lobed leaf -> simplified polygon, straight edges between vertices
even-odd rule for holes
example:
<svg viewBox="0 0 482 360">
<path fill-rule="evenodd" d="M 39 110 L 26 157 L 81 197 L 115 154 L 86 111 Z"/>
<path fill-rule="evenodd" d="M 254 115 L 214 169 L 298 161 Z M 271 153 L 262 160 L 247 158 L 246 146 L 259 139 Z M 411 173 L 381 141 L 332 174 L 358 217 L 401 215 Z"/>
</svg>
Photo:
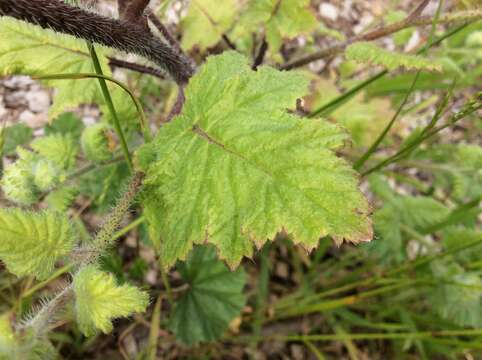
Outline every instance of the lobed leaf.
<svg viewBox="0 0 482 360">
<path fill-rule="evenodd" d="M 72 169 L 74 167 L 78 148 L 71 136 L 58 133 L 53 134 L 35 139 L 31 144 L 32 149 L 44 158 L 50 161 L 61 169 L 66 170 Z"/>
<path fill-rule="evenodd" d="M 84 267 L 75 275 L 73 284 L 76 297 L 75 306 L 76 315 L 79 327 L 83 334 L 87 336 L 96 335 L 97 329 L 107 334 L 113 330 L 112 319 L 122 317 L 126 317 L 135 312 L 144 312 L 149 302 L 148 294 L 133 286 L 125 284 L 120 286 L 116 284 L 113 275 L 100 271 L 93 265 L 89 265 Z"/>
<path fill-rule="evenodd" d="M 33 275 L 41 279 L 46 278 L 54 268 L 55 262 L 70 253 L 75 243 L 76 238 L 69 221 L 65 215 L 51 211 L 31 212 L 18 209 L 8 209 L 2 208 L 0 212 L 0 258 L 6 265 L 9 271 L 18 276 Z"/>
<path fill-rule="evenodd" d="M 187 345 L 191 345 L 198 342 L 207 342 L 219 339 L 227 329 L 232 320 L 239 315 L 246 301 L 245 297 L 242 292 L 246 282 L 246 276 L 242 269 L 232 272 L 221 262 L 217 259 L 214 247 L 198 246 L 193 249 L 186 263 L 180 263 L 178 268 L 184 281 L 189 284 L 189 288 L 178 301 L 169 319 L 169 329 L 174 332 L 176 338 Z"/>
<path fill-rule="evenodd" d="M 232 267 L 238 265 L 242 257 L 251 255 L 254 242 L 258 247 L 284 229 L 292 234 L 295 242 L 301 244 L 307 249 L 315 248 L 321 236 L 331 235 L 339 245 L 345 240 L 354 242 L 369 241 L 372 235 L 368 203 L 358 188 L 357 175 L 346 162 L 335 155 L 334 151 L 342 146 L 347 139 L 347 134 L 337 126 L 323 120 L 305 120 L 288 113 L 285 109 L 294 106 L 296 99 L 305 95 L 308 84 L 303 75 L 293 72 L 282 72 L 266 67 L 251 71 L 244 56 L 230 52 L 210 58 L 186 88 L 186 101 L 182 114 L 161 129 L 153 142 L 143 147 L 138 153 L 138 163 L 147 176 L 145 183 L 148 187 L 144 203 L 154 234 L 164 265 L 169 266 L 186 257 L 193 244 L 207 242 L 217 246 L 221 257 Z"/>
</svg>

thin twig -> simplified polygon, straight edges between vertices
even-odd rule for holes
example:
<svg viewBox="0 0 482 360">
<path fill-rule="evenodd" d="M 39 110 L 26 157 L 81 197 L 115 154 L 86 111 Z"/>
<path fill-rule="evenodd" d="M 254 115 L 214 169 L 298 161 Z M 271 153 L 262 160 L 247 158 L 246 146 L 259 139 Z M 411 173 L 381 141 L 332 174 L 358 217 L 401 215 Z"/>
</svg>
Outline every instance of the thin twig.
<svg viewBox="0 0 482 360">
<path fill-rule="evenodd" d="M 405 19 L 387 26 L 378 28 L 367 33 L 353 37 L 344 42 L 336 44 L 309 55 L 300 58 L 282 65 L 279 68 L 283 70 L 288 70 L 304 66 L 312 62 L 332 56 L 344 51 L 345 48 L 355 42 L 364 41 L 372 41 L 392 34 L 409 27 L 433 25 L 433 18 L 429 16 L 420 16 L 414 19 L 410 15 Z M 482 10 L 478 10 L 444 15 L 438 20 L 438 24 L 448 24 L 458 22 L 466 22 L 482 18 Z"/>
<path fill-rule="evenodd" d="M 109 65 L 112 67 L 121 68 L 145 74 L 151 75 L 157 77 L 161 79 L 165 79 L 166 77 L 164 72 L 156 68 L 142 65 L 110 57 L 109 58 Z"/>
<path fill-rule="evenodd" d="M 177 51 L 180 53 L 183 53 L 179 44 L 179 43 L 169 31 L 166 26 L 165 27 L 155 14 L 151 12 L 150 14 L 149 12 L 148 18 L 151 22 L 158 30 L 162 35 L 168 43 L 172 47 Z"/>
<path fill-rule="evenodd" d="M 260 46 L 257 54 L 255 58 L 254 62 L 252 66 L 252 69 L 255 70 L 263 63 L 266 53 L 268 49 L 268 44 L 265 37 L 264 37 Z"/>
</svg>

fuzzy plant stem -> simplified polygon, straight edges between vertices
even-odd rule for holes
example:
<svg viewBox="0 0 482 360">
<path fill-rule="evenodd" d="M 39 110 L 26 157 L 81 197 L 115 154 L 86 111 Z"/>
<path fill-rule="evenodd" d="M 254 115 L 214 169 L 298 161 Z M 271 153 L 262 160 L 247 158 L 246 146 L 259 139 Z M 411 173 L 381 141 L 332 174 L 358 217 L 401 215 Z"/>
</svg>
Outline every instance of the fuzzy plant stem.
<svg viewBox="0 0 482 360">
<path fill-rule="evenodd" d="M 81 267 L 93 262 L 110 246 L 115 239 L 114 233 L 119 226 L 123 218 L 141 187 L 144 176 L 144 173 L 136 172 L 126 190 L 121 197 L 94 240 L 92 248 L 85 252 L 86 255 L 82 262 Z M 36 336 L 43 336 L 48 330 L 48 324 L 55 318 L 55 314 L 62 310 L 72 294 L 72 284 L 68 284 L 53 298 L 49 301 L 44 303 L 36 315 L 22 325 L 18 327 L 19 332 L 26 329 L 32 329 Z"/>
<path fill-rule="evenodd" d="M 122 51 L 142 56 L 152 61 L 168 72 L 173 79 L 180 85 L 186 84 L 194 71 L 190 63 L 180 54 L 143 27 L 126 21 L 105 17 L 65 3 L 57 0 L 0 0 L 0 15 L 10 16 L 36 25 L 62 33 L 71 35 L 96 43 L 115 48 Z"/>
<path fill-rule="evenodd" d="M 145 175 L 140 172 L 135 173 L 126 190 L 118 201 L 116 205 L 104 223 L 101 229 L 95 237 L 93 242 L 94 254 L 98 255 L 102 253 L 111 245 L 115 238 L 115 232 L 119 227 L 123 219 L 125 214 L 128 210 L 139 191 L 141 187 L 144 176 Z M 94 259 L 88 259 L 91 261 Z"/>
<path fill-rule="evenodd" d="M 40 337 L 44 335 L 48 330 L 48 324 L 52 322 L 52 319 L 55 319 L 55 315 L 61 310 L 69 299 L 72 294 L 72 285 L 70 284 L 64 288 L 53 298 L 42 306 L 35 316 L 30 319 L 20 326 L 19 326 L 17 330 L 20 331 L 27 329 L 32 329 L 36 337 Z"/>
</svg>

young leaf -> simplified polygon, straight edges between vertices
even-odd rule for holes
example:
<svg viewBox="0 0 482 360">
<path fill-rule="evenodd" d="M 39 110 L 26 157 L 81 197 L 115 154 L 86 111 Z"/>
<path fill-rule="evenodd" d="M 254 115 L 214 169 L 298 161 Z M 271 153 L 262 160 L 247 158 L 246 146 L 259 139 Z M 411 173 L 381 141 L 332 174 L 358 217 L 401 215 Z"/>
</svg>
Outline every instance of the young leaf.
<svg viewBox="0 0 482 360">
<path fill-rule="evenodd" d="M 61 169 L 68 170 L 74 167 L 78 148 L 71 136 L 56 133 L 48 136 L 37 138 L 31 143 L 31 147 L 43 157 L 59 167 Z"/>
<path fill-rule="evenodd" d="M 148 294 L 133 286 L 124 284 L 120 286 L 116 285 L 114 277 L 111 274 L 102 272 L 92 265 L 88 265 L 83 268 L 75 275 L 73 284 L 76 297 L 75 307 L 76 315 L 79 327 L 83 334 L 87 336 L 92 336 L 99 330 L 106 334 L 113 330 L 112 319 L 122 317 L 126 317 L 135 312 L 144 312 L 149 302 Z"/>
<path fill-rule="evenodd" d="M 46 198 L 47 204 L 48 202 L 49 207 L 59 212 L 63 212 L 67 210 L 71 205 L 78 193 L 79 192 L 77 188 L 70 186 L 65 186 L 50 192 Z"/>
<path fill-rule="evenodd" d="M 401 67 L 408 69 L 413 69 L 417 70 L 422 69 L 436 71 L 442 71 L 443 67 L 441 63 L 431 59 L 427 59 L 420 56 L 393 52 L 386 50 L 368 42 L 357 42 L 347 47 L 346 54 L 347 59 L 363 63 L 370 63 L 376 65 L 381 65 L 391 70 Z"/>
<path fill-rule="evenodd" d="M 188 50 L 197 45 L 202 50 L 215 45 L 220 40 L 222 36 L 233 24 L 237 10 L 238 1 L 234 0 L 226 0 L 222 1 L 212 0 L 192 0 L 190 2 L 186 17 L 183 18 L 181 23 L 183 28 L 182 48 Z"/>
<path fill-rule="evenodd" d="M 246 301 L 245 297 L 242 292 L 245 284 L 245 275 L 242 269 L 232 272 L 221 262 L 217 259 L 214 247 L 196 246 L 191 253 L 186 263 L 180 263 L 178 268 L 184 280 L 189 284 L 189 288 L 177 303 L 170 317 L 169 328 L 175 334 L 177 339 L 186 344 L 191 345 L 198 342 L 207 342 L 216 340 L 222 336 L 233 319 L 239 315 Z"/>
<path fill-rule="evenodd" d="M 11 272 L 18 276 L 33 275 L 41 279 L 46 278 L 52 271 L 57 260 L 69 254 L 75 243 L 76 238 L 69 221 L 65 215 L 51 211 L 31 212 L 18 209 L 5 209 L 0 209 L 0 258 Z"/>
<path fill-rule="evenodd" d="M 94 162 L 103 162 L 108 160 L 112 158 L 113 154 L 108 136 L 109 128 L 107 124 L 102 123 L 98 123 L 85 129 L 82 134 L 81 141 L 82 149 L 87 159 Z"/>
<path fill-rule="evenodd" d="M 227 52 L 220 56 L 210 58 L 186 88 L 186 101 L 182 114 L 162 128 L 153 142 L 143 147 L 138 153 L 138 162 L 147 175 L 145 184 L 150 187 L 149 197 L 163 200 L 146 208 L 158 224 L 152 224 L 161 231 L 155 239 L 162 237 L 159 246 L 165 266 L 173 265 L 177 259 L 184 259 L 194 244 L 208 242 L 218 247 L 220 256 L 233 268 L 238 264 L 243 256 L 251 256 L 253 241 L 258 247 L 284 229 L 292 234 L 295 241 L 309 250 L 317 246 L 320 237 L 330 234 L 339 245 L 345 240 L 354 242 L 369 241 L 372 235 L 368 203 L 358 188 L 356 174 L 347 163 L 333 153 L 346 142 L 347 134 L 338 127 L 324 120 L 304 120 L 286 112 L 307 90 L 307 82 L 303 75 L 293 72 L 281 72 L 265 66 L 252 72 L 244 57 L 233 52 Z"/>
</svg>

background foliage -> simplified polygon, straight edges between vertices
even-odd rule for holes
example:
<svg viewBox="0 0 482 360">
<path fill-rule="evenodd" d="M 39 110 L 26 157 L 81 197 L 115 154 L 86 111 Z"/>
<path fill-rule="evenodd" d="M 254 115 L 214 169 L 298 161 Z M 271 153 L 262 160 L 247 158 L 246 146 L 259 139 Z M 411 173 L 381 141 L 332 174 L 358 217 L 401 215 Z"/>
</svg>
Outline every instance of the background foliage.
<svg viewBox="0 0 482 360">
<path fill-rule="evenodd" d="M 6 17 L 0 17 L 0 72 L 7 79 L 21 74 L 33 77 L 51 96 L 44 123 L 33 125 L 6 114 L 1 120 L 0 140 L 2 159 L 0 229 L 0 359 L 97 358 L 264 358 L 435 359 L 477 358 L 482 356 L 482 232 L 480 228 L 482 185 L 481 111 L 482 39 L 481 8 L 477 1 L 421 1 L 418 7 L 404 0 L 348 6 L 346 2 L 252 0 L 248 1 L 174 0 L 151 4 L 150 31 L 165 38 L 175 50 L 190 57 L 198 66 L 188 85 L 181 89 L 144 59 L 127 57 L 118 51 Z M 146 177 L 132 176 L 132 169 L 144 172 Z"/>
</svg>

